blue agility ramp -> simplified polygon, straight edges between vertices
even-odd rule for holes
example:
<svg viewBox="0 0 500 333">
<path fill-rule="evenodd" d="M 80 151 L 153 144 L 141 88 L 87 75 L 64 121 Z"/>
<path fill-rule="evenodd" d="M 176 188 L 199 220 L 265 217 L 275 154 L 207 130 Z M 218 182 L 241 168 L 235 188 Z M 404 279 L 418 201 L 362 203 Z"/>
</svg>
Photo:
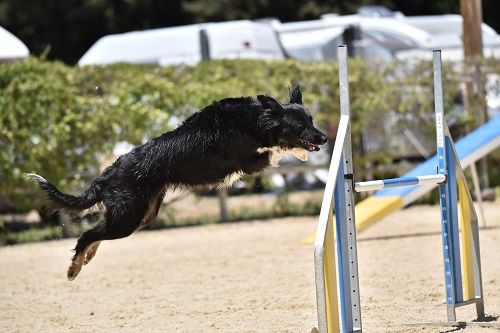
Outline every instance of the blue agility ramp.
<svg viewBox="0 0 500 333">
<path fill-rule="evenodd" d="M 355 208 L 357 217 L 356 224 L 358 232 L 371 226 L 393 212 L 406 206 L 413 202 L 436 187 L 436 183 L 431 185 L 413 186 L 392 188 L 387 186 L 377 192 L 372 196 L 358 203 Z M 466 168 L 487 155 L 500 146 L 500 116 L 497 116 L 475 130 L 455 143 L 455 148 L 462 167 Z M 412 178 L 423 175 L 436 173 L 437 157 L 435 154 L 434 156 L 425 161 L 402 176 Z"/>
<path fill-rule="evenodd" d="M 385 184 L 378 188 L 372 188 L 375 190 L 381 189 L 370 197 L 361 201 L 355 206 L 356 216 L 356 227 L 359 232 L 369 227 L 395 211 L 408 205 L 435 188 L 438 184 L 402 187 L 390 187 Z M 455 143 L 455 148 L 462 167 L 465 168 L 470 166 L 477 161 L 490 153 L 500 147 L 500 116 L 497 116 L 475 130 Z M 402 176 L 402 178 L 410 178 L 416 181 L 416 177 L 422 175 L 436 174 L 437 156 L 435 155 Z M 313 234 L 304 239 L 303 242 L 308 244 L 314 242 L 315 235 Z"/>
<path fill-rule="evenodd" d="M 463 168 L 467 167 L 485 156 L 500 146 L 500 117 L 499 115 L 455 143 L 455 148 Z M 396 196 L 402 198 L 404 206 L 412 202 L 436 186 L 425 187 L 417 186 L 408 186 L 410 187 L 387 188 L 377 192 L 373 195 L 376 197 L 381 197 Z M 437 156 L 435 155 L 405 174 L 401 177 L 413 177 L 421 175 L 436 173 Z"/>
</svg>

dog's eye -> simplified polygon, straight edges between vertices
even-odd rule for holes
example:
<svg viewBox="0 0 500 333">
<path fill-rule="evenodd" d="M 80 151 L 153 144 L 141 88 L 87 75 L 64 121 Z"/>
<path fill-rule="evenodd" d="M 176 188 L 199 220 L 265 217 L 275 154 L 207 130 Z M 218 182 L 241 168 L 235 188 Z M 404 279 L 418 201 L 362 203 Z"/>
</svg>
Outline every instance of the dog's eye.
<svg viewBox="0 0 500 333">
<path fill-rule="evenodd" d="M 292 126 L 297 129 L 301 129 L 303 127 L 302 123 L 298 122 L 294 122 Z"/>
</svg>

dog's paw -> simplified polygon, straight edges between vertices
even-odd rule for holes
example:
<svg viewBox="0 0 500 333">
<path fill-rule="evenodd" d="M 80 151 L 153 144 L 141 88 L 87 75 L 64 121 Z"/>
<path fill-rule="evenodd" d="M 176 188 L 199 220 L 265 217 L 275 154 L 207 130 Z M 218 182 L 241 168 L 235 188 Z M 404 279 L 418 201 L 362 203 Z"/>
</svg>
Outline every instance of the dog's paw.
<svg viewBox="0 0 500 333">
<path fill-rule="evenodd" d="M 298 159 L 302 161 L 307 161 L 308 159 L 308 152 L 306 149 L 300 148 L 293 148 L 291 151 L 292 155 L 296 157 Z"/>
<path fill-rule="evenodd" d="M 278 167 L 279 165 L 280 160 L 287 154 L 287 150 L 283 149 L 279 147 L 273 147 L 271 150 L 271 154 L 269 164 L 274 167 Z"/>
<path fill-rule="evenodd" d="M 67 278 L 69 281 L 73 281 L 78 275 L 81 270 L 82 266 L 81 264 L 77 264 L 76 262 L 71 262 L 73 263 L 69 266 L 67 274 Z"/>
<path fill-rule="evenodd" d="M 83 265 L 87 265 L 92 259 L 94 256 L 94 254 L 88 253 L 87 254 L 83 262 Z"/>
<path fill-rule="evenodd" d="M 93 258 L 96 254 L 98 248 L 100 244 L 100 242 L 96 242 L 89 246 L 89 247 L 85 255 L 85 258 L 83 262 L 83 265 L 87 265 Z"/>
<path fill-rule="evenodd" d="M 259 153 L 268 152 L 270 153 L 270 158 L 269 162 L 270 166 L 274 167 L 278 167 L 281 159 L 287 155 L 291 154 L 297 158 L 302 161 L 308 161 L 308 151 L 302 148 L 297 148 L 287 149 L 276 146 L 271 148 L 260 148 L 257 150 Z"/>
<path fill-rule="evenodd" d="M 278 167 L 279 166 L 279 162 L 283 157 L 289 153 L 289 150 L 281 148 L 282 147 L 276 146 L 275 147 L 267 148 L 260 148 L 256 151 L 260 153 L 269 152 L 269 162 L 270 166 L 274 167 Z"/>
</svg>

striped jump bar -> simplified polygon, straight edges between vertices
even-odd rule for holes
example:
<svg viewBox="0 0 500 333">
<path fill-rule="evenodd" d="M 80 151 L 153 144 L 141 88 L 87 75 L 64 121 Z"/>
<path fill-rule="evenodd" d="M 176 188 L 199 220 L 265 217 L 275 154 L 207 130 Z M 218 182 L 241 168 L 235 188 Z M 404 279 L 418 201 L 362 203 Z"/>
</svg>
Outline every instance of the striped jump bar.
<svg viewBox="0 0 500 333">
<path fill-rule="evenodd" d="M 361 182 L 356 182 L 354 187 L 356 192 L 363 192 L 368 191 L 379 190 L 384 188 L 405 186 L 412 185 L 440 184 L 446 182 L 446 176 L 443 174 L 437 174 L 433 175 L 429 175 L 409 177 L 394 178 Z"/>
</svg>

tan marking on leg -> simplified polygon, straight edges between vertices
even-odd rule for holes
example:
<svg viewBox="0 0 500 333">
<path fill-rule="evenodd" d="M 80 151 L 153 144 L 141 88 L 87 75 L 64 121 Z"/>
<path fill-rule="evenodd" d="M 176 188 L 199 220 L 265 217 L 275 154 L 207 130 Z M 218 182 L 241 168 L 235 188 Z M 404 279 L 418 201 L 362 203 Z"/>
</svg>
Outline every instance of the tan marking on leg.
<svg viewBox="0 0 500 333">
<path fill-rule="evenodd" d="M 71 281 L 75 279 L 78 275 L 82 268 L 86 259 L 86 255 L 91 248 L 96 243 L 101 243 L 99 242 L 94 242 L 89 245 L 79 254 L 73 259 L 68 269 L 67 276 L 68 280 Z M 94 250 L 97 251 L 97 248 Z"/>
<path fill-rule="evenodd" d="M 267 148 L 261 148 L 257 149 L 257 152 L 260 153 L 266 152 L 270 152 L 270 156 L 269 161 L 270 166 L 276 167 L 279 166 L 279 162 L 282 158 L 288 154 L 290 154 L 290 150 L 281 148 L 282 147 L 276 146 L 275 147 Z"/>
<path fill-rule="evenodd" d="M 228 188 L 232 186 L 232 184 L 241 178 L 242 174 L 241 172 L 237 172 L 229 175 L 219 184 L 217 186 L 218 189 Z"/>
<path fill-rule="evenodd" d="M 95 255 L 100 244 L 100 241 L 96 241 L 89 246 L 87 252 L 85 256 L 85 261 L 84 259 L 83 265 L 85 265 L 89 263 Z"/>
<path fill-rule="evenodd" d="M 308 152 L 306 149 L 300 148 L 293 148 L 291 151 L 292 155 L 296 157 L 298 159 L 302 161 L 307 161 L 308 159 Z"/>
<path fill-rule="evenodd" d="M 83 252 L 76 256 L 70 265 L 68 269 L 67 276 L 68 280 L 71 281 L 75 279 L 81 270 L 84 260 L 86 251 L 83 251 Z"/>
<path fill-rule="evenodd" d="M 265 148 L 259 148 L 256 152 L 262 153 L 267 151 L 270 152 L 270 165 L 275 167 L 279 166 L 279 161 L 285 156 L 290 154 L 302 161 L 308 161 L 308 151 L 302 148 L 298 148 L 286 149 L 276 146 L 277 147 Z"/>
<path fill-rule="evenodd" d="M 139 229 L 145 227 L 151 223 L 157 215 L 161 204 L 159 197 L 158 197 L 153 200 L 150 201 L 148 205 L 148 209 L 143 217 L 139 226 Z"/>
</svg>

